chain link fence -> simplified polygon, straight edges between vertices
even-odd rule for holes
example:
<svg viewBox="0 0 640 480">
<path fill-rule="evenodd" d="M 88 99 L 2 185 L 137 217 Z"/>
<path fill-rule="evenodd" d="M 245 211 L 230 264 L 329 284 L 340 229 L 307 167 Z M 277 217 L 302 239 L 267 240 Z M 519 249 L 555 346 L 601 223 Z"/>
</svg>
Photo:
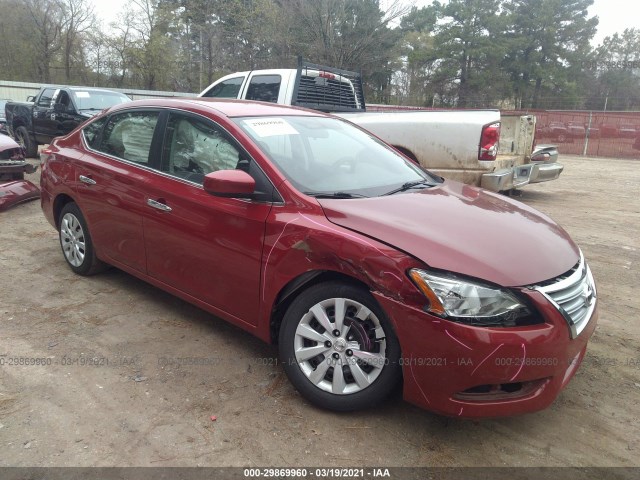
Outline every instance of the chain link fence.
<svg viewBox="0 0 640 480">
<path fill-rule="evenodd" d="M 564 154 L 572 154 L 585 156 L 640 159 L 640 112 L 569 111 L 547 110 L 501 110 L 501 114 L 513 114 L 528 115 L 532 114 L 536 116 L 536 145 L 553 144 L 558 145 L 559 151 Z M 443 110 L 431 108 L 400 106 L 367 105 L 367 111 L 435 110 Z"/>
<path fill-rule="evenodd" d="M 557 144 L 561 153 L 601 157 L 626 158 L 640 158 L 640 112 L 541 111 L 531 111 L 537 118 L 536 136 L 538 144 L 547 143 Z"/>
</svg>

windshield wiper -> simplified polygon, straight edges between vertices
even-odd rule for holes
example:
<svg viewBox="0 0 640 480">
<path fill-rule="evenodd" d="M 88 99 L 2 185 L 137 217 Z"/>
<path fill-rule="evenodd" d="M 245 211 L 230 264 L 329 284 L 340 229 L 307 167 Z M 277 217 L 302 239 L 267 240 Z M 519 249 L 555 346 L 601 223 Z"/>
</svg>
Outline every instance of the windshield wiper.
<svg viewBox="0 0 640 480">
<path fill-rule="evenodd" d="M 426 179 L 423 179 L 404 183 L 402 186 L 384 194 L 384 196 L 391 195 L 409 190 L 421 186 L 432 187 L 436 185 L 432 183 Z"/>
<path fill-rule="evenodd" d="M 93 111 L 102 110 L 102 109 L 94 107 L 89 107 L 91 108 L 81 108 L 77 110 L 82 111 L 87 111 L 85 110 Z"/>
<path fill-rule="evenodd" d="M 338 199 L 365 198 L 370 198 L 365 195 L 353 193 L 343 192 L 319 192 L 305 191 L 304 194 L 317 198 Z"/>
</svg>

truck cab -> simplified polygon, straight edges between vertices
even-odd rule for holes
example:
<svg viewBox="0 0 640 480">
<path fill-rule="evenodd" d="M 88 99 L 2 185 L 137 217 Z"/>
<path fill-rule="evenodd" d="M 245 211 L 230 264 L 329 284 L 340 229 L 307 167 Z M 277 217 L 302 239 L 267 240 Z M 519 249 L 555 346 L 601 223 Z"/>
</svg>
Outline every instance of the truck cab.
<svg viewBox="0 0 640 480">
<path fill-rule="evenodd" d="M 6 106 L 7 125 L 9 132 L 25 149 L 29 158 L 37 155 L 37 147 L 41 144 L 48 144 L 54 137 L 66 135 L 79 125 L 104 109 L 131 100 L 125 94 L 105 89 L 78 87 L 45 86 L 41 88 L 37 95 L 28 97 L 26 103 L 16 102 L 8 102 Z"/>
<path fill-rule="evenodd" d="M 232 73 L 214 82 L 200 93 L 199 97 L 225 98 L 262 101 L 286 105 L 298 106 L 335 114 L 364 128 L 401 152 L 409 159 L 440 176 L 500 192 L 508 192 L 532 183 L 557 179 L 564 168 L 554 158 L 543 162 L 532 162 L 531 158 L 535 136 L 535 117 L 531 115 L 511 115 L 501 119 L 500 110 L 404 110 L 392 107 L 376 106 L 367 112 L 360 73 L 309 63 L 299 58 L 298 69 L 267 69 Z"/>
<path fill-rule="evenodd" d="M 356 73 L 312 64 L 305 64 L 297 69 L 268 69 L 233 73 L 221 78 L 198 95 L 200 97 L 242 99 L 305 107 L 329 113 L 356 113 L 366 111 L 360 75 Z"/>
</svg>

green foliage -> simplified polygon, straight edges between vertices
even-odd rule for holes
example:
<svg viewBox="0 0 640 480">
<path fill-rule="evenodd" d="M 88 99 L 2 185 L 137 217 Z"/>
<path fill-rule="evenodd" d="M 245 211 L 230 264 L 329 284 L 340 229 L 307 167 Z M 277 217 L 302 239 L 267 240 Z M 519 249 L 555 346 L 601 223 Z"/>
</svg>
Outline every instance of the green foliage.
<svg viewBox="0 0 640 480">
<path fill-rule="evenodd" d="M 587 8 L 593 4 L 593 0 L 511 0 L 503 4 L 508 21 L 506 36 L 508 40 L 508 53 L 503 64 L 505 71 L 509 73 L 513 87 L 514 99 L 517 107 L 528 108 L 549 108 L 558 99 L 558 95 L 566 91 L 573 78 L 581 76 L 581 64 L 590 52 L 590 41 L 594 36 L 598 22 L 597 18 L 588 18 Z"/>
<path fill-rule="evenodd" d="M 640 110 L 640 29 L 632 28 L 605 38 L 602 44 L 592 53 L 587 64 L 591 71 L 591 83 L 590 94 L 587 98 L 587 104 L 589 108 L 604 109 L 603 98 L 606 103 L 608 110 Z"/>
<path fill-rule="evenodd" d="M 4 20 L 0 24 L 0 64 L 3 79 L 14 80 L 199 92 L 217 78 L 234 71 L 264 68 L 292 68 L 299 54 L 314 62 L 363 72 L 367 101 L 431 106 L 533 108 L 583 108 L 640 109 L 640 29 L 630 29 L 609 37 L 595 50 L 590 44 L 597 28 L 597 18 L 590 18 L 587 10 L 594 0 L 460 0 L 436 1 L 424 8 L 406 8 L 406 1 L 352 0 L 131 0 L 115 22 L 107 26 L 99 23 L 92 12 L 92 0 L 0 0 Z"/>
<path fill-rule="evenodd" d="M 503 0 L 452 0 L 441 8 L 442 23 L 436 26 L 435 35 L 436 53 L 438 58 L 441 81 L 449 83 L 456 81 L 456 104 L 460 107 L 477 107 L 483 105 L 493 105 L 503 97 L 505 80 L 500 64 L 506 53 L 506 48 L 503 38 L 507 20 L 502 11 Z"/>
<path fill-rule="evenodd" d="M 3 18 L 0 24 L 0 44 L 2 48 L 0 52 L 0 72 L 3 79 L 18 81 L 28 81 L 31 77 L 26 73 L 35 71 L 35 63 L 37 43 L 32 32 L 23 25 L 31 25 L 32 19 L 25 3 L 15 0 L 0 0 L 0 9 L 3 13 Z"/>
</svg>

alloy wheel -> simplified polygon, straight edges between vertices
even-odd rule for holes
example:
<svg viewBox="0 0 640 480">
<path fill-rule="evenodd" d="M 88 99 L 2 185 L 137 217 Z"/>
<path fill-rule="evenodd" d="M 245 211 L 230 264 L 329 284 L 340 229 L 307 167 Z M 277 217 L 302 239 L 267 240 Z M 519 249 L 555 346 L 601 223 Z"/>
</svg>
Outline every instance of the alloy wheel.
<svg viewBox="0 0 640 480">
<path fill-rule="evenodd" d="M 80 267 L 84 261 L 86 252 L 85 239 L 85 235 L 81 225 L 77 217 L 71 213 L 67 213 L 63 216 L 60 226 L 60 235 L 63 252 L 68 262 L 75 267 Z"/>
<path fill-rule="evenodd" d="M 297 326 L 294 338 L 294 352 L 297 364 L 304 375 L 319 389 L 337 395 L 345 395 L 357 393 L 369 387 L 378 377 L 388 362 L 386 355 L 386 336 L 380 321 L 374 313 L 364 305 L 354 300 L 345 298 L 329 298 L 314 305 L 301 319 Z"/>
</svg>

